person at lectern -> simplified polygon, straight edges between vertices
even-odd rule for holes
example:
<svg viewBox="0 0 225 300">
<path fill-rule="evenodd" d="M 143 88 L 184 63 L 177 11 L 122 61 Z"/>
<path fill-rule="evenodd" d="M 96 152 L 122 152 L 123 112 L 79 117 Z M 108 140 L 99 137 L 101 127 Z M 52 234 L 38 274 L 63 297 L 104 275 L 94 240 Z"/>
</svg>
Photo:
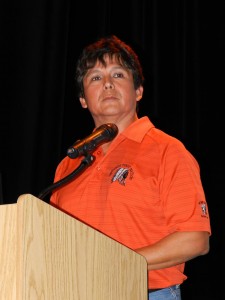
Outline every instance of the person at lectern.
<svg viewBox="0 0 225 300">
<path fill-rule="evenodd" d="M 99 39 L 84 48 L 77 62 L 76 71 L 76 81 L 80 103 L 83 109 L 88 109 L 95 125 L 90 140 L 74 148 L 75 154 L 73 158 L 66 156 L 57 167 L 54 182 L 61 180 L 76 169 L 80 164 L 82 157 L 90 155 L 95 158 L 90 166 L 75 179 L 52 192 L 50 203 L 56 207 L 144 256 L 148 265 L 149 299 L 181 299 L 181 285 L 187 278 L 184 270 L 186 262 L 209 252 L 209 242 L 211 233 L 210 220 L 206 199 L 200 176 L 200 169 L 197 161 L 180 140 L 155 127 L 148 116 L 138 117 L 138 111 L 137 107 L 142 98 L 144 90 L 144 80 L 143 69 L 138 56 L 132 47 L 114 35 L 110 35 Z M 110 133 L 111 129 L 114 135 Z"/>
</svg>

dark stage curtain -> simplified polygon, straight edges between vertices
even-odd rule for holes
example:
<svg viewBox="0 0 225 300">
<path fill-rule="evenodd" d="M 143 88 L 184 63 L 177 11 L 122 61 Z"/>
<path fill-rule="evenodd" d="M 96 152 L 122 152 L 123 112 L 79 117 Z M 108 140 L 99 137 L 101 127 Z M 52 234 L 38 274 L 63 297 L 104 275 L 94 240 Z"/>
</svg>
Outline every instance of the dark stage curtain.
<svg viewBox="0 0 225 300">
<path fill-rule="evenodd" d="M 66 154 L 66 150 L 73 142 L 90 134 L 93 128 L 93 123 L 89 114 L 81 109 L 74 87 L 74 66 L 83 46 L 103 35 L 114 34 L 133 46 L 138 53 L 143 64 L 146 81 L 143 99 L 140 104 L 140 116 L 148 115 L 156 126 L 181 140 L 197 159 L 200 165 L 202 178 L 210 211 L 212 226 L 211 250 L 209 254 L 187 263 L 186 272 L 189 278 L 182 287 L 184 300 L 225 299 L 224 285 L 225 279 L 225 228 L 223 214 L 225 210 L 224 192 L 223 188 L 225 179 L 224 172 L 225 163 L 223 146 L 224 100 L 225 1 L 206 1 L 194 0 L 172 1 L 148 0 L 113 1 L 109 0 L 83 1 L 57 0 L 36 0 L 8 1 L 2 0 L 0 4 L 0 76 L 1 90 L 0 113 L 0 147 L 1 203 L 14 203 L 21 194 L 29 193 L 36 195 L 52 183 L 56 166 Z"/>
</svg>

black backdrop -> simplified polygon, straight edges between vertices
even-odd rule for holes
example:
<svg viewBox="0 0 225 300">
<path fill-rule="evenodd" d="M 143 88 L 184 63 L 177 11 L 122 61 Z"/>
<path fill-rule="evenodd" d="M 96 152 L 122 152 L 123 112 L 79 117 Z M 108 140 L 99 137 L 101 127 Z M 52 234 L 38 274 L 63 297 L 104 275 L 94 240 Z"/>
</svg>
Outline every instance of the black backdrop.
<svg viewBox="0 0 225 300">
<path fill-rule="evenodd" d="M 183 300 L 218 299 L 225 299 L 224 285 L 225 281 L 225 230 L 223 213 L 225 209 L 224 192 L 224 169 L 225 163 L 223 146 L 224 140 L 224 115 L 223 111 L 224 99 L 225 1 L 220 0 L 212 1 L 188 0 L 173 1 L 147 0 L 112 1 L 108 0 L 85 1 L 65 0 L 14 0 L 9 1 L 1 0 L 0 7 L 0 74 L 1 90 L 0 113 L 0 187 L 1 203 L 15 203 L 20 194 L 29 193 L 36 195 L 52 183 L 55 170 L 58 163 L 66 154 L 67 148 L 78 139 L 86 136 L 92 132 L 93 124 L 88 112 L 81 110 L 74 88 L 74 66 L 82 47 L 103 35 L 112 33 L 132 45 L 138 53 L 143 64 L 146 80 L 144 98 L 140 104 L 140 116 L 148 115 L 156 126 L 182 140 L 197 159 L 200 165 L 202 178 L 210 211 L 212 227 L 211 250 L 209 254 L 187 263 L 186 272 L 189 278 L 182 287 Z"/>
</svg>

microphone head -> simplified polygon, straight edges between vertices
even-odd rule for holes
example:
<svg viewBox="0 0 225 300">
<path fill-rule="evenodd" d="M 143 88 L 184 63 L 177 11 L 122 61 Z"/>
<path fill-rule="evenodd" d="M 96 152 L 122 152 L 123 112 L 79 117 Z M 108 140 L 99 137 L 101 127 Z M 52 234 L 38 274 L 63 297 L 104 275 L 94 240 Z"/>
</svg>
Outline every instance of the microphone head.
<svg viewBox="0 0 225 300">
<path fill-rule="evenodd" d="M 76 141 L 67 151 L 67 155 L 71 158 L 75 158 L 79 156 L 86 155 L 92 153 L 97 147 L 114 139 L 117 134 L 118 134 L 118 127 L 113 123 L 107 123 L 100 126 L 93 131 L 92 134 L 85 138 L 86 139 Z"/>
<path fill-rule="evenodd" d="M 102 128 L 101 127 L 106 129 L 106 133 L 107 132 L 109 137 L 109 141 L 115 138 L 115 137 L 118 133 L 118 128 L 116 124 L 112 123 L 107 123 L 102 125 L 98 128 Z"/>
</svg>

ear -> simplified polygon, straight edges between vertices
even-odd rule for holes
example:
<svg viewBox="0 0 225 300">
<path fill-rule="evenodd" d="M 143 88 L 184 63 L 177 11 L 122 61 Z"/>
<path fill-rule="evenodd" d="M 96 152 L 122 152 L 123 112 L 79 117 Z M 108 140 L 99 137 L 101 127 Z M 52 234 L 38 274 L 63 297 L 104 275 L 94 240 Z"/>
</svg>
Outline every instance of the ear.
<svg viewBox="0 0 225 300">
<path fill-rule="evenodd" d="M 80 98 L 82 97 L 79 98 L 82 108 L 87 108 L 87 104 L 85 98 Z"/>
<path fill-rule="evenodd" d="M 143 93 L 143 86 L 141 86 L 137 88 L 136 91 L 136 101 L 140 101 L 142 99 Z"/>
</svg>

